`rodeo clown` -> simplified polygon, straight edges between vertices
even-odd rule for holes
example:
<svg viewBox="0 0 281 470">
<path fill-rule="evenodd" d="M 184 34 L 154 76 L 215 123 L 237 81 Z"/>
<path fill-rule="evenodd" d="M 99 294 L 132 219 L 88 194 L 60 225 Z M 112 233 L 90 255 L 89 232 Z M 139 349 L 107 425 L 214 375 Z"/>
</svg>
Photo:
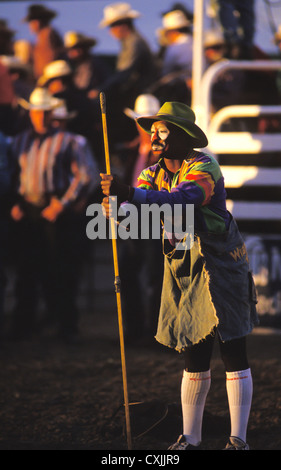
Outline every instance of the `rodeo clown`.
<svg viewBox="0 0 281 470">
<path fill-rule="evenodd" d="M 183 430 L 176 443 L 170 446 L 169 450 L 200 450 L 204 406 L 211 382 L 210 364 L 215 337 L 218 337 L 221 355 L 226 371 L 226 385 L 231 421 L 231 432 L 225 450 L 249 450 L 246 435 L 253 391 L 252 377 L 247 357 L 246 337 L 257 323 L 255 290 L 249 268 L 246 248 L 235 221 L 226 208 L 226 195 L 222 173 L 216 159 L 195 149 L 205 148 L 208 143 L 206 135 L 195 123 L 195 114 L 187 105 L 176 102 L 166 102 L 156 115 L 137 118 L 137 122 L 151 137 L 152 151 L 159 156 L 158 163 L 144 170 L 139 177 L 138 188 L 133 188 L 120 183 L 111 175 L 101 174 L 101 186 L 104 194 L 103 209 L 108 218 L 111 213 L 109 195 L 116 195 L 119 203 L 127 201 L 139 208 L 144 204 L 161 206 L 168 204 L 173 207 L 177 204 L 184 206 L 190 204 L 194 205 L 194 241 L 189 249 L 176 249 L 175 236 L 163 237 L 163 248 L 165 260 L 163 286 L 156 341 L 178 351 L 184 356 L 184 369 L 181 387 L 181 397 L 183 420 Z"/>
</svg>

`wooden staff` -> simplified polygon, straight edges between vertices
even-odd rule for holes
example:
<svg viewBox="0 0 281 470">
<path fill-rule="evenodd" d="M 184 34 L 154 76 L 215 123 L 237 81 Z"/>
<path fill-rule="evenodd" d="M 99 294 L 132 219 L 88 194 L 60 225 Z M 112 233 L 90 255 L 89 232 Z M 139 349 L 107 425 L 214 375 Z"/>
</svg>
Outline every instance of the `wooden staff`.
<svg viewBox="0 0 281 470">
<path fill-rule="evenodd" d="M 119 272 L 117 246 L 116 227 L 114 217 L 110 217 L 112 241 L 114 268 L 115 279 L 114 280 L 115 289 L 117 305 L 119 332 L 121 357 L 122 371 L 123 385 L 125 409 L 126 427 L 128 449 L 131 451 L 132 447 L 130 419 L 128 394 L 127 377 L 124 342 L 123 321 L 122 315 L 121 294 L 121 282 Z M 102 119 L 103 133 L 105 154 L 106 170 L 107 175 L 111 175 L 110 159 L 109 152 L 107 127 L 106 110 L 106 101 L 104 93 L 100 93 L 100 100 Z"/>
</svg>

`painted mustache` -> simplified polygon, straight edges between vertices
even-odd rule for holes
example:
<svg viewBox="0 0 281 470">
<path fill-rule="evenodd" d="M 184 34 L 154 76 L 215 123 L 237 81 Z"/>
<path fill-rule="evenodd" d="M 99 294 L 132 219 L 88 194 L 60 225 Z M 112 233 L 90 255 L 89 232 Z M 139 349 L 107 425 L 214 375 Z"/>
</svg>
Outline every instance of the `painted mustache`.
<svg viewBox="0 0 281 470">
<path fill-rule="evenodd" d="M 159 142 L 153 142 L 153 143 L 151 147 L 153 151 L 158 151 L 163 150 L 166 146 L 166 144 Z"/>
</svg>

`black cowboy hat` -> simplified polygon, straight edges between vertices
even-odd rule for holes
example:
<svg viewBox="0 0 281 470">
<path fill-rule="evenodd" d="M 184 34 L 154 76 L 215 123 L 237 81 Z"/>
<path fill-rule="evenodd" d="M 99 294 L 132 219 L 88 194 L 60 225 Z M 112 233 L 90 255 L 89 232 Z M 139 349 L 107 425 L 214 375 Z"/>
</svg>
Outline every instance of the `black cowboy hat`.
<svg viewBox="0 0 281 470">
<path fill-rule="evenodd" d="M 27 15 L 23 20 L 23 22 L 28 22 L 34 20 L 48 19 L 50 20 L 57 16 L 56 12 L 45 7 L 44 5 L 35 4 L 30 6 L 29 6 Z"/>
</svg>

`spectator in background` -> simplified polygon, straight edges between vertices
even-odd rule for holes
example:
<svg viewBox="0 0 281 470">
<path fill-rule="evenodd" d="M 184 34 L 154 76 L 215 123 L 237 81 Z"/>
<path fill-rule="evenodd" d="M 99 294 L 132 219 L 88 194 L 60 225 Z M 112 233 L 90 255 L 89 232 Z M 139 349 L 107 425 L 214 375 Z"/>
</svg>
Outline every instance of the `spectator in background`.
<svg viewBox="0 0 281 470">
<path fill-rule="evenodd" d="M 15 200 L 10 214 L 16 225 L 17 242 L 15 246 L 18 250 L 16 259 L 17 265 L 16 306 L 13 317 L 12 334 L 15 339 L 27 338 L 37 332 L 38 323 L 37 312 L 39 296 L 38 286 L 42 287 L 49 318 L 57 324 L 60 337 L 67 342 L 76 340 L 79 332 L 79 314 L 76 302 L 77 292 L 86 239 L 84 219 L 76 209 L 97 183 L 98 173 L 95 161 L 86 140 L 82 137 L 63 131 L 58 127 L 52 126 L 52 111 L 61 103 L 50 95 L 46 89 L 36 88 L 31 95 L 29 102 L 21 99 L 20 103 L 28 109 L 33 128 L 17 136 L 12 143 L 13 179 Z"/>
<path fill-rule="evenodd" d="M 231 59 L 242 60 L 249 60 L 253 58 L 253 43 L 255 31 L 255 0 L 217 0 L 218 8 L 218 16 L 223 29 L 227 48 L 227 57 Z"/>
<path fill-rule="evenodd" d="M 28 65 L 24 63 L 18 58 L 13 55 L 4 55 L 0 57 L 1 63 L 6 67 L 8 71 L 12 81 L 14 91 L 16 98 L 23 98 L 28 100 L 30 95 L 33 90 L 33 88 L 30 83 L 28 79 L 29 73 L 30 71 Z"/>
<path fill-rule="evenodd" d="M 109 77 L 109 69 L 102 60 L 93 54 L 91 50 L 97 43 L 96 39 L 84 35 L 84 34 L 73 31 L 68 31 L 64 37 L 64 44 L 69 62 L 73 71 L 73 80 L 76 87 L 86 91 L 91 97 L 91 92 L 99 88 L 104 81 Z"/>
<path fill-rule="evenodd" d="M 0 129 L 7 135 L 11 135 L 13 132 L 13 104 L 15 99 L 15 95 L 12 81 L 7 68 L 2 62 L 0 57 Z"/>
<path fill-rule="evenodd" d="M 217 77 L 212 87 L 212 96 L 211 101 L 213 113 L 225 106 L 239 103 L 242 104 L 244 97 L 244 85 L 245 79 L 244 72 L 240 70 L 234 70 L 230 69 L 223 72 Z M 204 50 L 206 61 L 206 66 L 208 67 L 220 61 L 225 58 L 227 49 L 226 43 L 222 32 L 217 29 L 212 29 L 205 32 L 204 41 Z"/>
<path fill-rule="evenodd" d="M 93 152 L 99 163 L 103 156 L 101 148 L 100 123 L 100 117 L 98 103 L 88 97 L 85 90 L 77 88 L 73 82 L 73 72 L 68 62 L 63 60 L 57 60 L 47 65 L 44 69 L 44 73 L 37 82 L 39 86 L 47 88 L 50 94 L 55 97 L 65 101 L 68 111 L 77 113 L 75 117 L 67 123 L 67 127 L 68 131 L 78 134 L 86 137 L 91 146 Z"/>
<path fill-rule="evenodd" d="M 11 55 L 0 56 L 1 63 L 5 66 L 10 77 L 12 89 L 13 89 L 13 101 L 9 107 L 9 111 L 11 115 L 9 127 L 9 135 L 14 135 L 31 126 L 29 118 L 22 108 L 18 106 L 17 99 L 22 98 L 28 100 L 33 88 L 28 78 L 29 76 L 29 67 L 16 57 Z M 4 115 L 4 119 L 7 124 L 7 113 L 5 110 Z"/>
<path fill-rule="evenodd" d="M 132 143 L 132 144 L 136 150 L 135 154 L 137 156 L 132 163 L 127 173 L 129 182 L 134 186 L 137 185 L 137 180 L 143 169 L 157 162 L 153 160 L 153 155 L 151 151 L 151 143 L 150 136 L 139 127 L 136 123 L 138 134 L 137 138 Z M 126 108 L 125 107 L 124 112 L 129 118 L 134 120 L 142 115 L 148 115 L 154 112 L 157 113 L 160 108 L 160 101 L 155 96 L 148 94 L 143 94 L 138 96 L 135 102 L 134 109 Z"/>
<path fill-rule="evenodd" d="M 15 31 L 11 30 L 8 26 L 6 20 L 2 19 L 0 19 L 0 55 L 13 55 L 13 49 L 14 37 Z"/>
<path fill-rule="evenodd" d="M 22 20 L 28 23 L 30 31 L 36 35 L 36 42 L 33 47 L 32 56 L 33 74 L 36 81 L 43 73 L 44 67 L 49 63 L 62 57 L 63 53 L 63 41 L 60 35 L 51 25 L 51 21 L 56 17 L 57 13 L 40 4 L 36 4 L 29 6 L 27 16 Z"/>
<path fill-rule="evenodd" d="M 122 281 L 124 325 L 126 342 L 131 341 L 133 345 L 136 340 L 147 340 L 155 335 L 156 331 L 162 286 L 163 270 L 163 256 L 161 239 L 136 239 L 130 238 L 120 244 L 120 274 Z M 146 168 L 157 163 L 158 160 L 151 150 L 151 137 L 136 123 L 135 119 L 141 116 L 155 114 L 160 110 L 160 102 L 155 96 L 148 94 L 142 94 L 136 99 L 134 109 L 125 108 L 124 111 L 127 116 L 134 121 L 138 131 L 138 138 L 135 143 L 136 147 L 136 158 L 131 177 L 127 179 L 128 184 L 134 186 L 138 186 L 138 179 L 142 171 Z"/>
<path fill-rule="evenodd" d="M 133 107 L 136 99 L 140 94 L 144 93 L 148 86 L 157 79 L 157 73 L 156 60 L 148 44 L 135 27 L 134 20 L 141 16 L 139 12 L 132 9 L 128 3 L 115 3 L 104 7 L 104 17 L 100 24 L 102 28 L 108 27 L 112 36 L 119 42 L 121 48 L 117 58 L 116 68 L 115 72 L 111 78 L 103 84 L 102 89 L 105 92 L 108 104 L 107 108 L 108 112 L 107 114 L 109 125 L 109 138 L 113 145 L 120 142 L 129 141 L 137 135 L 136 125 L 123 114 L 124 107 Z"/>
<path fill-rule="evenodd" d="M 253 103 L 254 104 L 257 102 L 262 105 L 275 105 L 281 102 L 281 73 L 279 69 L 275 71 L 254 71 L 248 72 L 248 95 Z M 257 131 L 260 133 L 277 133 L 281 132 L 281 124 L 280 115 L 273 115 L 260 116 L 257 120 Z M 270 57 L 256 46 L 255 46 L 254 51 L 256 60 L 271 60 Z M 279 27 L 274 35 L 273 40 L 280 50 L 281 52 L 281 25 Z"/>
<path fill-rule="evenodd" d="M 163 48 L 161 63 L 161 76 L 163 77 L 159 82 L 159 88 L 155 91 L 159 97 L 161 102 L 165 102 L 167 98 L 186 103 L 190 103 L 191 99 L 192 58 L 193 48 L 193 41 L 191 29 L 192 25 L 182 10 L 173 10 L 163 15 L 162 23 L 162 28 L 157 30 L 158 39 Z"/>
<path fill-rule="evenodd" d="M 216 77 L 212 86 L 211 101 L 213 113 L 225 106 L 240 104 L 255 104 L 266 105 L 275 104 L 277 100 L 277 93 L 275 81 L 275 73 L 270 71 L 240 70 L 231 68 L 223 71 Z M 262 133 L 267 132 L 276 132 L 280 127 L 279 119 L 274 116 L 262 116 L 257 118 L 244 117 L 239 119 L 235 118 L 228 119 L 223 125 L 223 129 L 228 130 L 256 132 Z M 207 67 L 220 61 L 227 57 L 227 45 L 222 32 L 220 29 L 213 29 L 205 32 L 204 43 L 204 48 Z M 263 60 L 266 60 L 264 55 Z"/>
<path fill-rule="evenodd" d="M 10 76 L 9 71 L 6 65 L 4 64 L 2 59 L 0 57 L 0 130 L 6 135 L 11 135 L 13 131 L 13 105 L 15 101 L 15 95 L 12 80 Z M 1 19 L 0 22 L 0 55 L 13 55 L 13 40 L 14 32 L 8 26 L 6 21 Z"/>
<path fill-rule="evenodd" d="M 223 33 L 220 29 L 210 29 L 205 32 L 203 42 L 204 48 L 204 52 L 206 64 L 206 68 L 213 64 L 227 57 L 226 56 L 227 48 Z"/>
<path fill-rule="evenodd" d="M 192 25 L 181 10 L 174 10 L 163 15 L 162 22 L 162 29 L 159 29 L 158 32 L 164 40 L 166 47 L 163 59 L 162 72 L 163 75 L 176 71 L 181 71 L 185 73 L 189 79 L 191 78 L 192 60 L 192 50 L 193 42 L 191 26 Z"/>
</svg>

